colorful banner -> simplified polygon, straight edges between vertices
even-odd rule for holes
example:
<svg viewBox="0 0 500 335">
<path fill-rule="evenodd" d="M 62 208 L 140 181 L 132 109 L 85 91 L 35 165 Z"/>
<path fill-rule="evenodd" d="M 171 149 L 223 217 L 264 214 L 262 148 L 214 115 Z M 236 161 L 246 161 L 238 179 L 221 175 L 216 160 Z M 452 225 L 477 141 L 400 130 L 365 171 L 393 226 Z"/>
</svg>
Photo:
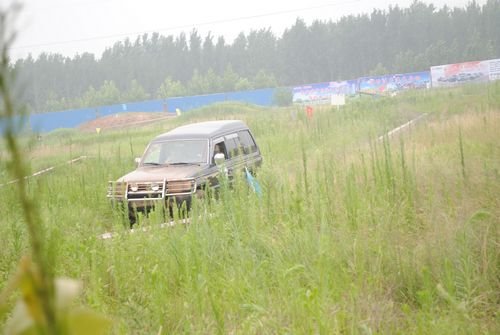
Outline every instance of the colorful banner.
<svg viewBox="0 0 500 335">
<path fill-rule="evenodd" d="M 390 94 L 395 92 L 409 89 L 426 88 L 430 87 L 430 74 L 427 70 L 423 72 L 418 72 L 402 74 L 397 74 L 380 76 L 370 77 L 365 77 L 358 79 L 359 91 L 360 93 L 381 95 Z"/>
<path fill-rule="evenodd" d="M 321 104 L 330 104 L 332 95 L 354 95 L 357 91 L 357 83 L 353 80 L 348 81 L 336 82 L 328 82 L 299 86 L 293 88 L 293 102 L 296 103 Z"/>
<path fill-rule="evenodd" d="M 435 66 L 431 67 L 432 87 L 451 87 L 471 83 L 478 83 L 491 81 L 500 79 L 500 59 L 492 59 L 494 60 L 476 61 L 468 62 Z"/>
</svg>

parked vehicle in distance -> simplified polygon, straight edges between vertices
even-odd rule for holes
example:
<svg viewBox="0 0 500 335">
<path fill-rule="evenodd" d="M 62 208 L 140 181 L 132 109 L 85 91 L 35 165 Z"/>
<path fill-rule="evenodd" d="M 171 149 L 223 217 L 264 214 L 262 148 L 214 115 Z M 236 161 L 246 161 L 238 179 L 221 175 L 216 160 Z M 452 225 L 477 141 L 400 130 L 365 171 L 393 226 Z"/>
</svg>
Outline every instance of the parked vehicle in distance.
<svg viewBox="0 0 500 335">
<path fill-rule="evenodd" d="M 113 202 L 124 206 L 128 211 L 131 224 L 135 223 L 137 211 L 147 213 L 151 209 L 159 205 L 169 209 L 171 216 L 174 208 L 182 206 L 189 210 L 193 196 L 203 196 L 207 188 L 219 188 L 220 165 L 224 163 L 224 171 L 230 179 L 236 171 L 243 171 L 246 167 L 251 171 L 261 165 L 262 157 L 259 149 L 249 128 L 244 122 L 237 120 L 224 120 L 222 121 L 210 121 L 185 125 L 158 136 L 150 142 L 141 158 L 135 158 L 138 164 L 137 169 L 123 176 L 116 181 L 109 181 L 107 197 Z"/>
</svg>

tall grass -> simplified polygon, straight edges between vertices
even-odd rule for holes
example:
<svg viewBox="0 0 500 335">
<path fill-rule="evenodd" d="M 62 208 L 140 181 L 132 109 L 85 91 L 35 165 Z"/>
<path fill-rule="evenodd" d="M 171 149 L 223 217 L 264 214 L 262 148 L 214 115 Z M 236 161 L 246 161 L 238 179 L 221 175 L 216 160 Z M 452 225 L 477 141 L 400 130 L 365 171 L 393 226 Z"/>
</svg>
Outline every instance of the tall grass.
<svg viewBox="0 0 500 335">
<path fill-rule="evenodd" d="M 450 90 L 415 92 L 391 99 L 357 100 L 340 110 L 319 107 L 310 121 L 301 109 L 262 109 L 245 105 L 225 104 L 198 111 L 150 127 L 97 134 L 77 133 L 46 136 L 28 155 L 62 162 L 71 156 L 86 154 L 93 158 L 29 181 L 29 190 L 39 202 L 57 275 L 82 278 L 86 303 L 116 319 L 114 333 L 223 333 L 246 334 L 279 333 L 366 334 L 407 333 L 422 334 L 495 333 L 498 328 L 499 284 L 500 150 L 496 134 L 500 124 L 500 85 Z M 119 214 L 111 210 L 105 198 L 106 183 L 133 169 L 133 158 L 140 155 L 149 138 L 183 123 L 222 118 L 241 118 L 252 128 L 265 160 L 257 176 L 264 190 L 262 199 L 250 191 L 240 179 L 236 187 L 222 193 L 219 201 L 200 201 L 194 205 L 190 224 L 179 224 L 172 228 L 160 228 L 162 216 L 154 213 L 139 224 L 150 229 L 128 233 Z M 17 221 L 21 210 L 8 185 L 2 189 L 0 241 L 4 246 L 0 263 L 1 284 L 12 271 L 13 263 L 26 246 L 26 234 Z M 377 137 L 423 112 L 430 114 L 425 120 L 397 136 L 376 141 Z M 103 241 L 97 237 L 107 230 L 117 233 L 113 239 Z M 52 152 L 44 141 L 60 145 Z M 32 165 L 41 164 L 35 157 Z"/>
</svg>

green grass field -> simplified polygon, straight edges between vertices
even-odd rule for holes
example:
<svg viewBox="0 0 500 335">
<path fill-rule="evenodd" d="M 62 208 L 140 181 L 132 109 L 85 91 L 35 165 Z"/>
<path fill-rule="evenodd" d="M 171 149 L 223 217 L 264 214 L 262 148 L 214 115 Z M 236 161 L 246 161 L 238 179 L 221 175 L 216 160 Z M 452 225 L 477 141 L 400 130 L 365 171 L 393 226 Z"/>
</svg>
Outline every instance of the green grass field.
<svg viewBox="0 0 500 335">
<path fill-rule="evenodd" d="M 342 109 L 317 108 L 311 121 L 300 108 L 266 109 L 246 105 L 224 104 L 192 112 L 151 126 L 98 133 L 61 130 L 45 135 L 41 141 L 21 140 L 32 172 L 54 165 L 60 165 L 51 173 L 29 180 L 29 192 L 39 205 L 43 221 L 44 241 L 56 275 L 83 280 L 84 293 L 80 302 L 112 318 L 114 334 L 497 334 L 500 328 L 500 83 L 435 91 L 415 91 L 392 98 L 355 99 Z M 148 230 L 129 233 L 120 215 L 112 210 L 106 199 L 107 183 L 134 169 L 134 162 L 152 137 L 182 124 L 203 120 L 242 119 L 251 127 L 265 160 L 257 176 L 264 190 L 262 199 L 250 192 L 241 180 L 234 189 L 223 193 L 219 201 L 195 203 L 190 224 L 160 229 L 161 215 L 155 212 L 138 225 Z M 14 184 L 1 187 L 0 215 L 0 290 L 14 272 L 22 255 L 29 253 L 28 238 Z M 379 141 L 378 137 L 425 112 L 427 116 L 404 132 Z M 0 158 L 0 184 L 13 179 L 6 173 L 6 153 L 2 142 Z M 65 161 L 85 154 L 90 158 L 76 164 L 64 165 Z M 113 231 L 115 238 L 103 240 L 97 236 Z"/>
</svg>

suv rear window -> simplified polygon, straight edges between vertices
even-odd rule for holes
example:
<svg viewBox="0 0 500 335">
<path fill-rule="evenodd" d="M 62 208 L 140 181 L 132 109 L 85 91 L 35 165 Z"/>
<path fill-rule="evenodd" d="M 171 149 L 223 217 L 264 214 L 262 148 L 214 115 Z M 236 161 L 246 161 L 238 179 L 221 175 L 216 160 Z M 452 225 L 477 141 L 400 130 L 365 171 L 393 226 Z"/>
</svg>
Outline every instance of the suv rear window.
<svg viewBox="0 0 500 335">
<path fill-rule="evenodd" d="M 242 153 L 242 149 L 238 134 L 234 133 L 235 134 L 230 134 L 225 136 L 225 141 L 227 150 L 230 158 L 232 158 L 238 156 Z"/>
<path fill-rule="evenodd" d="M 243 130 L 236 133 L 230 134 L 225 136 L 225 141 L 230 158 L 236 157 L 242 155 L 250 154 L 257 151 L 257 147 L 251 135 L 247 130 Z"/>
<path fill-rule="evenodd" d="M 240 131 L 239 130 L 238 135 L 240 142 L 244 154 L 249 154 L 257 151 L 257 147 L 254 140 L 248 130 L 243 130 L 245 131 Z"/>
</svg>

